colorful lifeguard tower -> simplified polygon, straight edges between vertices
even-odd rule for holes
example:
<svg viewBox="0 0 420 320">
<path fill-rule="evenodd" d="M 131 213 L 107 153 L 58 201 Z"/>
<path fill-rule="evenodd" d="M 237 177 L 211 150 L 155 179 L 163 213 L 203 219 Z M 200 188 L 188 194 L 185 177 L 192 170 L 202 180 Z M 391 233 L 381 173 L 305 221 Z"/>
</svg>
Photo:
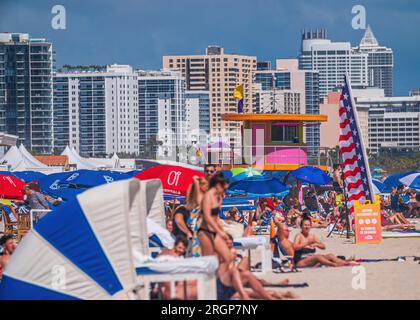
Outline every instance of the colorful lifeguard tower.
<svg viewBox="0 0 420 320">
<path fill-rule="evenodd" d="M 308 165 L 316 166 L 323 170 L 327 169 L 326 164 L 322 164 L 320 160 L 320 147 L 310 148 L 305 144 L 304 129 L 305 126 L 315 126 L 328 120 L 327 115 L 311 114 L 222 114 L 222 120 L 227 121 L 238 121 L 243 122 L 241 131 L 242 137 L 242 164 L 237 161 L 232 161 L 230 165 L 224 165 L 225 169 L 235 167 L 250 166 L 250 165 L 262 170 L 293 170 L 301 166 Z"/>
</svg>

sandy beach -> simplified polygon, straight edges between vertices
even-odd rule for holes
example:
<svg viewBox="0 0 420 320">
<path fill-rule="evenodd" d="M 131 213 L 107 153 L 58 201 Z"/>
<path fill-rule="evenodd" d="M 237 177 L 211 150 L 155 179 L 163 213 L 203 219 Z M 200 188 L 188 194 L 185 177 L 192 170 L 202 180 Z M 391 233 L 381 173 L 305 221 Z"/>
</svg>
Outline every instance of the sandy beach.
<svg viewBox="0 0 420 320">
<path fill-rule="evenodd" d="M 360 264 L 366 269 L 366 288 L 357 290 L 352 288 L 352 280 L 355 275 L 352 271 L 353 267 L 329 268 L 315 268 L 301 269 L 299 273 L 276 274 L 272 273 L 261 278 L 271 281 L 278 281 L 287 278 L 293 283 L 307 282 L 310 287 L 300 288 L 289 288 L 302 299 L 416 299 L 420 299 L 420 261 L 414 262 L 412 258 L 408 258 L 406 262 L 373 262 Z M 395 258 L 399 256 L 420 256 L 420 238 L 407 239 L 383 239 L 382 244 L 372 245 L 355 245 L 353 239 L 348 239 L 337 235 L 327 238 L 327 231 L 323 229 L 313 229 L 312 232 L 320 238 L 327 246 L 325 253 L 329 252 L 347 257 L 353 256 L 363 259 Z M 292 229 L 291 238 L 292 240 L 299 229 Z M 420 221 L 418 220 L 416 229 L 420 229 Z M 287 289 L 274 289 L 282 292 Z"/>
</svg>

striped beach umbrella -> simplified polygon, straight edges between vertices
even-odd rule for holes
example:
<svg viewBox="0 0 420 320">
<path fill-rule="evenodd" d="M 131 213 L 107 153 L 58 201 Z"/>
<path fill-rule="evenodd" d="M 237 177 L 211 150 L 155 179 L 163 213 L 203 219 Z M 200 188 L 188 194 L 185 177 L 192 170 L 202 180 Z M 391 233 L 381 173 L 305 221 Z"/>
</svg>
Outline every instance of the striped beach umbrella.
<svg viewBox="0 0 420 320">
<path fill-rule="evenodd" d="M 75 198 L 59 207 L 42 219 L 23 239 L 12 256 L 5 270 L 0 287 L 0 300 L 11 299 L 45 299 L 49 300 L 86 299 L 90 300 L 105 299 L 127 299 L 132 298 L 132 291 L 135 286 L 136 278 L 131 247 L 131 235 L 129 225 L 129 220 L 133 204 L 132 195 L 133 191 L 141 183 L 136 179 L 130 179 L 100 186 L 86 191 Z"/>
</svg>

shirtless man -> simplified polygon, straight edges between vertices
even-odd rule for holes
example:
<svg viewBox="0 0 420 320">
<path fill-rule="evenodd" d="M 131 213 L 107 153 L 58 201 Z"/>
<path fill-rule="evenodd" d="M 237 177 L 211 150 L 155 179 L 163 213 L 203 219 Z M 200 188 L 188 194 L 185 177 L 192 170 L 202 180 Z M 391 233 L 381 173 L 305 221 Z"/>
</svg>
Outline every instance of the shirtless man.
<svg viewBox="0 0 420 320">
<path fill-rule="evenodd" d="M 343 260 L 330 253 L 322 255 L 323 254 L 315 254 L 316 249 L 325 250 L 326 246 L 316 237 L 310 233 L 311 225 L 311 218 L 303 218 L 301 222 L 301 232 L 296 235 L 293 246 L 294 252 L 294 262 L 296 267 L 300 268 L 316 266 L 323 265 L 335 267 L 352 265 L 356 265 L 358 264 L 351 260 Z"/>
<path fill-rule="evenodd" d="M 289 240 L 290 231 L 289 231 L 288 227 L 275 217 L 274 216 L 274 221 L 277 227 L 277 234 L 279 241 L 279 242 L 287 256 L 293 257 L 294 255 L 293 242 Z"/>
<path fill-rule="evenodd" d="M 0 280 L 1 278 L 4 270 L 9 261 L 10 257 L 13 253 L 15 249 L 15 244 L 12 236 L 3 236 L 0 240 L 0 246 L 2 246 L 2 254 L 0 257 Z"/>
</svg>

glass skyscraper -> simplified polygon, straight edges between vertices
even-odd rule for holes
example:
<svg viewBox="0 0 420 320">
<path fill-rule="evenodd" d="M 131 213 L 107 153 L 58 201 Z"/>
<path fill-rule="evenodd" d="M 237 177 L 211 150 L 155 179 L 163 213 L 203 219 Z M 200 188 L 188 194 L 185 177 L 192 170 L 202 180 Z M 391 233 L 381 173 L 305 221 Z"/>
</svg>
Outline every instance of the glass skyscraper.
<svg viewBox="0 0 420 320">
<path fill-rule="evenodd" d="M 185 137 L 185 79 L 180 72 L 172 71 L 138 71 L 138 92 L 139 114 L 139 137 L 140 153 L 151 153 L 160 156 L 168 156 L 177 152 L 175 147 L 184 145 Z M 153 141 L 156 140 L 160 142 L 160 147 Z"/>
<path fill-rule="evenodd" d="M 53 109 L 52 80 L 53 58 L 52 44 L 45 39 L 38 39 L 30 38 L 28 34 L 18 33 L 0 33 L 0 131 L 18 136 L 20 141 L 29 149 L 35 153 L 46 154 L 53 152 Z"/>
</svg>

